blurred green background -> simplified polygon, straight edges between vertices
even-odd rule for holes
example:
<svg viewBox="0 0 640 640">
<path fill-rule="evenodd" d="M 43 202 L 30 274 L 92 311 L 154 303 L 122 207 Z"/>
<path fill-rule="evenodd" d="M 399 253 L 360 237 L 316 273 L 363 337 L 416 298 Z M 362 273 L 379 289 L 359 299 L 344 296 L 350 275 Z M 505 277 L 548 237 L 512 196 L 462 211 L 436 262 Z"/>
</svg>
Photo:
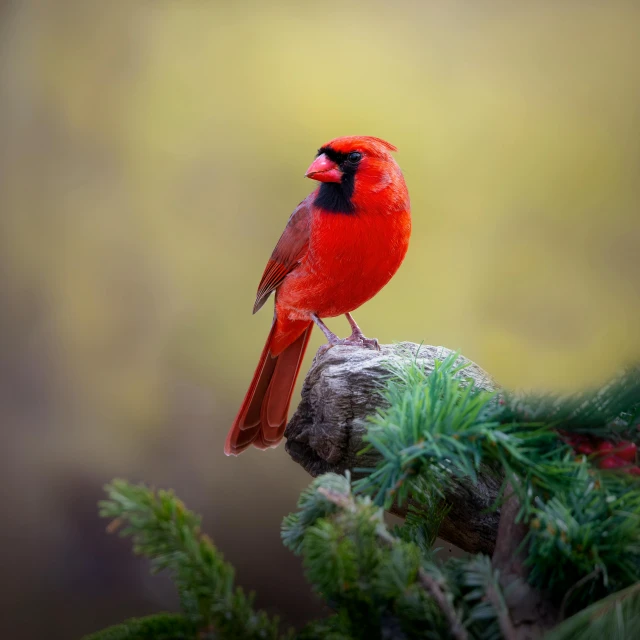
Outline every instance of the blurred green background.
<svg viewBox="0 0 640 640">
<path fill-rule="evenodd" d="M 310 479 L 280 449 L 228 459 L 221 453 L 225 435 L 246 390 L 271 321 L 271 309 L 250 315 L 256 287 L 265 263 L 293 208 L 314 186 L 302 176 L 320 144 L 339 135 L 372 134 L 395 143 L 412 198 L 414 232 L 407 260 L 388 288 L 354 315 L 367 334 L 386 342 L 408 340 L 458 348 L 507 385 L 565 390 L 601 381 L 622 364 L 640 357 L 640 37 L 640 7 L 635 2 L 321 2 L 284 2 L 6 0 L 0 6 L 0 386 L 2 521 L 0 529 L 0 636 L 10 638 L 72 638 L 123 618 L 177 606 L 168 581 L 148 577 L 146 563 L 130 559 L 128 544 L 107 535 L 95 512 L 102 485 L 116 475 L 176 489 L 189 506 L 204 513 L 204 527 L 237 568 L 240 583 L 259 592 L 258 604 L 298 624 L 322 609 L 305 584 L 299 564 L 279 543 L 279 524 Z M 349 332 L 344 318 L 328 322 L 340 334 Z M 316 331 L 304 368 L 322 341 Z"/>
</svg>

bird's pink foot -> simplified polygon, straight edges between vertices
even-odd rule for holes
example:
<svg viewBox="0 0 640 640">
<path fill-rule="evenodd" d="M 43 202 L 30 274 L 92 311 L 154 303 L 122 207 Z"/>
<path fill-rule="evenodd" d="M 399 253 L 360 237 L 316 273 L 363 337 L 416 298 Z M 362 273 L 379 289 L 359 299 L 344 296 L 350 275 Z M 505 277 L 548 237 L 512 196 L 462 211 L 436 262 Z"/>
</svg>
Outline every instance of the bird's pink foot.
<svg viewBox="0 0 640 640">
<path fill-rule="evenodd" d="M 352 319 L 348 313 L 347 316 L 352 327 L 352 334 L 348 338 L 340 339 L 332 332 L 328 328 L 321 320 L 314 315 L 311 316 L 315 322 L 327 337 L 328 343 L 319 347 L 319 354 L 323 355 L 334 346 L 351 346 L 376 350 L 380 350 L 379 344 L 377 339 L 370 339 L 365 337 L 359 328 Z"/>
<path fill-rule="evenodd" d="M 350 337 L 345 340 L 354 342 L 357 346 L 361 346 L 379 351 L 380 349 L 377 339 L 372 339 L 366 338 L 350 313 L 346 313 L 345 315 L 352 329 L 352 333 Z"/>
<path fill-rule="evenodd" d="M 377 339 L 369 339 L 363 336 L 353 336 L 352 334 L 349 338 L 330 340 L 319 348 L 319 353 L 322 355 L 335 346 L 347 346 L 371 349 L 379 351 L 380 349 Z"/>
<path fill-rule="evenodd" d="M 373 339 L 366 338 L 362 333 L 357 333 L 353 332 L 351 336 L 340 341 L 341 344 L 361 347 L 380 351 L 380 347 L 377 339 L 373 338 Z"/>
</svg>

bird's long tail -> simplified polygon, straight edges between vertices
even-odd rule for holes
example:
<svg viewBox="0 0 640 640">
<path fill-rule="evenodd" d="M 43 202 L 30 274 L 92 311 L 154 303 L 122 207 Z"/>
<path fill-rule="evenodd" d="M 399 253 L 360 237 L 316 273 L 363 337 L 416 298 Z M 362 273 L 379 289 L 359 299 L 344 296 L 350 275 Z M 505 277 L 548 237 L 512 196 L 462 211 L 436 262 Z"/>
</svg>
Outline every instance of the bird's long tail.
<svg viewBox="0 0 640 640">
<path fill-rule="evenodd" d="M 295 384 L 313 327 L 313 323 L 298 321 L 287 327 L 287 335 L 298 334 L 290 344 L 281 350 L 274 349 L 274 344 L 282 344 L 284 335 L 278 329 L 278 322 L 275 318 L 249 388 L 240 409 L 228 434 L 224 450 L 226 455 L 238 455 L 252 444 L 259 449 L 265 449 L 276 446 L 282 439 L 287 422 L 287 414 Z"/>
</svg>

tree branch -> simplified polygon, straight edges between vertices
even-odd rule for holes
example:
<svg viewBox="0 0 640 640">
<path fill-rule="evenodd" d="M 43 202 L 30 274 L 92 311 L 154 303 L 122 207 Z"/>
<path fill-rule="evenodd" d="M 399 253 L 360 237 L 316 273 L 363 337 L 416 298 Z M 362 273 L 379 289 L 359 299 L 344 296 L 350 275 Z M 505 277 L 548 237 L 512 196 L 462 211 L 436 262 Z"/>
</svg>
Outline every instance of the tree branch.
<svg viewBox="0 0 640 640">
<path fill-rule="evenodd" d="M 447 620 L 449 624 L 452 636 L 457 640 L 468 640 L 468 635 L 463 624 L 453 606 L 448 600 L 440 585 L 421 567 L 418 570 L 418 579 L 424 590 L 428 592 L 440 608 Z M 322 488 L 317 491 L 338 506 L 355 513 L 356 506 L 352 496 L 347 496 Z M 388 532 L 384 526 L 377 527 L 377 536 L 387 545 L 392 547 L 398 541 Z"/>
<path fill-rule="evenodd" d="M 341 346 L 332 348 L 322 355 L 317 355 L 304 382 L 301 403 L 285 429 L 286 450 L 292 458 L 314 477 L 330 471 L 341 473 L 348 469 L 374 467 L 379 459 L 374 450 L 358 456 L 364 445 L 362 438 L 366 431 L 365 419 L 385 404 L 378 391 L 390 377 L 389 363 L 400 364 L 415 361 L 427 371 L 433 370 L 435 360 L 442 360 L 452 353 L 448 348 L 402 343 L 395 345 L 383 345 L 380 351 Z M 451 508 L 440 529 L 440 537 L 466 551 L 493 554 L 500 513 L 488 510 L 498 496 L 501 480 L 486 472 L 479 474 L 478 483 L 474 484 L 468 479 L 458 479 L 445 496 Z M 472 378 L 478 387 L 493 391 L 497 387 L 488 374 L 472 362 L 462 375 Z M 400 509 L 396 506 L 390 510 L 400 516 L 406 515 L 408 503 L 404 503 Z M 460 362 L 471 362 L 461 356 Z"/>
</svg>

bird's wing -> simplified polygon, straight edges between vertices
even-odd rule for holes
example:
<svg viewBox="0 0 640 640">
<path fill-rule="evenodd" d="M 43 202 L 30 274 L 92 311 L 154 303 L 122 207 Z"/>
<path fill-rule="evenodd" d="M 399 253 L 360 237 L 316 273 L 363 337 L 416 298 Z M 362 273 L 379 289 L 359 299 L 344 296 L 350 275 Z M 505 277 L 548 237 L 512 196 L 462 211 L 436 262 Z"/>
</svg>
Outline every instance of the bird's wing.
<svg viewBox="0 0 640 640">
<path fill-rule="evenodd" d="M 262 307 L 270 295 L 282 282 L 288 273 L 294 270 L 307 253 L 309 244 L 311 213 L 308 198 L 297 206 L 292 214 L 267 264 L 259 285 L 253 310 L 254 314 Z"/>
</svg>

